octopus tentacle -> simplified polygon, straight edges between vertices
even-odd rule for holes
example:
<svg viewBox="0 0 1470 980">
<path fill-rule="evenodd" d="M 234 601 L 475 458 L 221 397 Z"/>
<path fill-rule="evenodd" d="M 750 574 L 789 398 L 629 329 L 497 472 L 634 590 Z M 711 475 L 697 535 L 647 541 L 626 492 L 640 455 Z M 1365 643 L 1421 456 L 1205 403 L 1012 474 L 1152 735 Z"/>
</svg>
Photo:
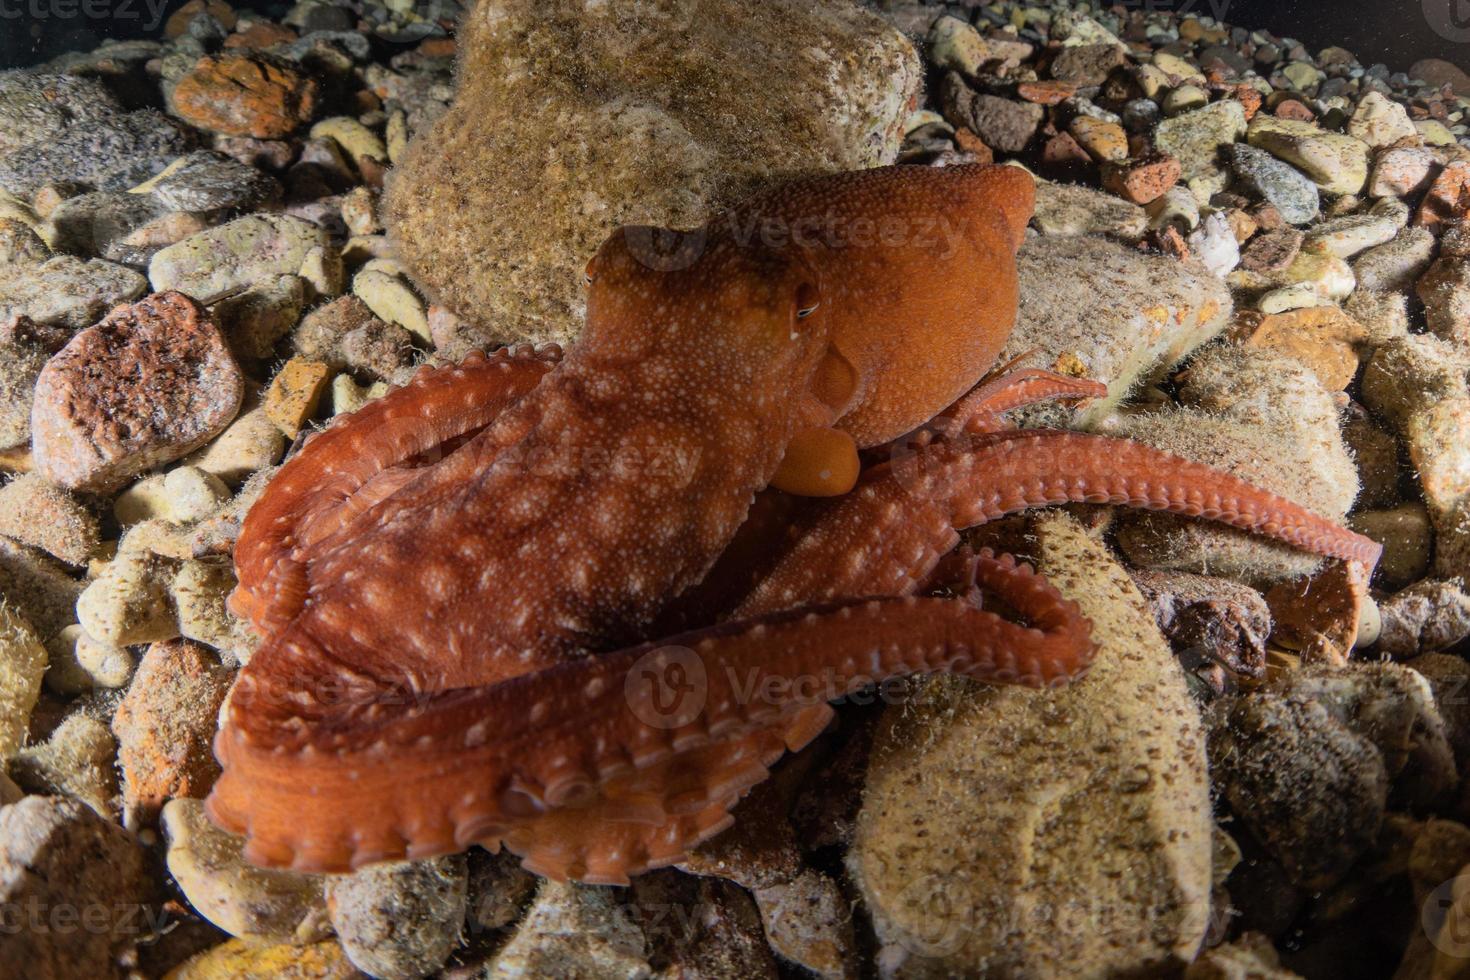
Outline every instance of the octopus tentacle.
<svg viewBox="0 0 1470 980">
<path fill-rule="evenodd" d="M 687 809 L 696 819 L 660 824 L 656 859 L 667 863 L 723 826 L 719 816 L 787 745 L 816 734 L 809 708 L 891 676 L 951 670 L 985 681 L 1055 687 L 1086 672 L 1094 652 L 1087 620 L 1028 567 L 986 554 L 977 564 L 977 581 L 1003 594 L 1026 623 L 1013 622 L 964 600 L 908 598 L 854 601 L 715 627 L 599 657 L 580 659 L 490 686 L 436 693 L 387 711 L 370 724 L 371 704 L 318 704 L 302 719 L 302 691 L 285 662 L 261 663 L 254 683 L 237 689 L 215 747 L 225 769 L 209 800 L 211 816 L 224 827 L 248 832 L 247 857 L 257 863 L 333 872 L 407 854 L 426 856 L 487 839 L 533 849 L 539 835 L 522 836 L 515 828 L 595 794 L 583 806 L 636 790 L 639 772 L 667 765 L 682 755 L 742 741 L 763 751 L 750 760 L 737 753 L 714 767 L 707 758 L 689 769 L 699 777 L 682 803 L 666 795 L 670 810 Z M 667 701 L 669 671 L 673 667 L 699 674 L 688 701 Z M 313 653 L 274 644 L 256 656 L 297 661 Z M 611 853 L 599 851 L 598 875 L 617 870 Z M 625 872 L 640 870 L 633 851 L 627 852 Z M 455 740 L 434 737 L 444 731 L 465 733 Z M 399 765 L 381 765 L 390 753 Z"/>
<path fill-rule="evenodd" d="M 242 527 L 235 554 L 239 585 L 230 600 L 232 610 L 269 635 L 297 613 L 306 591 L 304 568 L 292 554 L 299 545 L 320 539 L 371 502 L 399 489 L 413 474 L 396 468 L 484 427 L 533 388 L 561 356 L 557 347 L 501 349 L 490 355 L 475 353 L 458 366 L 421 369 L 408 384 L 336 421 L 307 442 L 301 451 L 283 466 Z"/>
<path fill-rule="evenodd" d="M 1202 517 L 1277 539 L 1318 554 L 1375 565 L 1382 546 L 1296 504 L 1227 473 L 1140 444 L 1116 438 L 1057 430 L 1024 430 L 976 435 L 964 440 L 934 444 L 870 469 L 859 488 L 828 508 L 736 610 L 735 615 L 857 595 L 913 593 L 958 539 L 955 529 L 975 526 L 1021 510 L 1070 502 L 1111 503 Z"/>
<path fill-rule="evenodd" d="M 1021 369 L 995 377 L 978 385 L 947 410 L 941 418 L 950 419 L 962 431 L 974 432 L 993 431 L 1003 428 L 998 416 L 1013 410 L 1051 400 L 1079 401 L 1107 396 L 1109 390 L 1105 384 L 1089 379 L 1072 377 L 1041 369 Z"/>
</svg>

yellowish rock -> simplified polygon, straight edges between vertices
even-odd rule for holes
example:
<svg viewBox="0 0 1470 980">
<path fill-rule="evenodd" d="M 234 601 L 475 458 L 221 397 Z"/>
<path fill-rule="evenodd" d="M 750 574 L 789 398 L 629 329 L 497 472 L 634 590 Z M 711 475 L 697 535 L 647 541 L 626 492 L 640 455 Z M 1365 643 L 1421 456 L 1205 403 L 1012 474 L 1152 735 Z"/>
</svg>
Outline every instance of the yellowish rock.
<svg viewBox="0 0 1470 980">
<path fill-rule="evenodd" d="M 78 600 L 76 609 L 78 620 L 88 634 L 112 645 L 123 646 L 170 639 L 180 635 L 166 589 L 176 564 L 169 559 L 142 550 L 122 550 L 84 590 Z"/>
<path fill-rule="evenodd" d="M 365 157 L 383 161 L 388 160 L 388 151 L 382 139 L 370 129 L 355 118 L 344 116 L 337 116 L 319 121 L 310 128 L 311 138 L 326 138 L 335 141 L 348 158 L 355 161 Z"/>
<path fill-rule="evenodd" d="M 1120 162 L 1128 158 L 1127 135 L 1120 124 L 1086 116 L 1078 116 L 1069 127 L 1070 133 L 1085 150 L 1098 162 Z"/>
<path fill-rule="evenodd" d="M 1262 112 L 1254 115 L 1247 132 L 1247 140 L 1251 145 L 1267 151 L 1300 169 L 1324 191 L 1333 194 L 1357 194 L 1367 181 L 1371 152 L 1368 144 L 1352 136 L 1325 131 L 1314 123 L 1281 118 Z"/>
<path fill-rule="evenodd" d="M 302 946 L 285 944 L 264 946 L 248 943 L 239 939 L 233 939 L 192 957 L 165 974 L 164 980 L 353 980 L 362 976 L 348 959 L 339 943 L 329 940 Z"/>
<path fill-rule="evenodd" d="M 375 258 L 353 277 L 352 291 L 382 320 L 400 325 L 427 342 L 432 342 L 428 324 L 426 307 L 423 301 L 402 278 L 389 271 L 398 264 L 390 260 Z M 380 263 L 390 263 L 386 267 Z"/>
<path fill-rule="evenodd" d="M 326 935 L 328 919 L 322 892 L 322 876 L 287 871 L 260 869 L 246 863 L 242 857 L 243 839 L 219 830 L 205 817 L 202 800 L 181 797 L 167 802 L 161 813 L 162 825 L 167 841 L 166 866 L 193 908 L 229 935 L 259 943 L 309 943 Z"/>
<path fill-rule="evenodd" d="M 38 699 L 47 662 L 47 651 L 30 623 L 15 607 L 0 600 L 0 761 L 9 760 L 25 742 L 30 715 Z"/>
<path fill-rule="evenodd" d="M 272 381 L 264 397 L 264 410 L 269 419 L 286 435 L 293 438 L 315 413 L 321 396 L 326 389 L 331 376 L 331 368 L 326 364 L 301 358 L 290 358 Z"/>
<path fill-rule="evenodd" d="M 1356 375 L 1359 362 L 1358 352 L 1364 347 L 1368 339 L 1367 331 L 1361 324 L 1336 306 L 1318 306 L 1269 315 L 1263 318 L 1247 341 L 1250 345 L 1270 348 L 1282 352 L 1308 366 L 1329 391 L 1343 391 Z"/>
<path fill-rule="evenodd" d="M 1052 514 L 1035 522 L 1041 571 L 1093 621 L 1098 656 L 1089 676 L 1061 692 L 983 687 L 957 677 L 930 681 L 914 704 L 886 712 L 878 732 L 848 862 L 881 941 L 880 971 L 892 977 L 960 975 L 1063 976 L 1167 973 L 1191 961 L 1205 934 L 1211 884 L 1212 823 L 1201 720 L 1177 661 L 1125 570 L 1070 517 Z"/>
</svg>

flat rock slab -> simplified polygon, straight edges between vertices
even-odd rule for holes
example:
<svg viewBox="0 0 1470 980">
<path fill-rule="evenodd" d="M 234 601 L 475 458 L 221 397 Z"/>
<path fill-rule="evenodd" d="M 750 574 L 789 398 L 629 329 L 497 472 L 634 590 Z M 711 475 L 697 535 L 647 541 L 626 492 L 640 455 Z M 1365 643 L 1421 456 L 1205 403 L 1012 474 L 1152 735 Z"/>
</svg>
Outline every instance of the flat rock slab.
<svg viewBox="0 0 1470 980">
<path fill-rule="evenodd" d="M 113 490 L 141 471 L 186 455 L 220 432 L 237 415 L 243 395 L 243 378 L 218 329 L 205 312 L 185 295 L 171 292 L 155 294 L 134 304 L 116 308 L 102 322 L 76 335 L 41 371 L 32 408 L 32 436 L 36 470 L 44 477 L 71 490 Z"/>
<path fill-rule="evenodd" d="M 1175 972 L 1192 958 L 1205 933 L 1211 883 L 1212 823 L 1202 724 L 1182 670 L 1126 571 L 1072 519 L 1058 513 L 1036 521 L 1040 570 L 1092 620 L 1099 649 L 1090 675 L 1060 691 L 984 687 L 960 678 L 930 681 L 914 704 L 886 711 L 877 734 L 848 865 L 873 916 L 886 977 L 959 975 L 1072 976 L 1081 963 L 1089 976 Z"/>
<path fill-rule="evenodd" d="M 632 14 L 619 5 L 566 0 L 485 0 L 468 15 L 458 39 L 460 85 L 453 108 L 414 142 L 395 168 L 383 209 L 405 265 L 435 300 L 476 321 L 497 324 L 506 338 L 567 342 L 580 331 L 585 301 L 581 270 L 610 231 L 623 223 L 681 228 L 697 227 L 716 208 L 794 174 L 860 169 L 890 162 L 897 156 L 906 116 L 917 98 L 923 73 L 911 42 L 880 18 L 854 4 L 774 0 L 754 6 L 737 0 L 651 0 Z"/>
<path fill-rule="evenodd" d="M 1073 416 L 1070 410 L 1050 405 L 1024 414 L 1026 424 L 1057 424 L 1073 417 L 1072 425 L 1085 428 L 1108 415 L 1136 384 L 1147 382 L 1220 333 L 1229 321 L 1233 305 L 1226 285 L 1215 276 L 1162 255 L 1147 255 L 1115 242 L 1084 236 L 1029 237 L 1019 252 L 1020 304 L 1016 326 L 997 363 L 1035 350 L 1024 365 L 1080 374 L 1109 385 L 1109 397 L 1087 404 Z"/>
</svg>

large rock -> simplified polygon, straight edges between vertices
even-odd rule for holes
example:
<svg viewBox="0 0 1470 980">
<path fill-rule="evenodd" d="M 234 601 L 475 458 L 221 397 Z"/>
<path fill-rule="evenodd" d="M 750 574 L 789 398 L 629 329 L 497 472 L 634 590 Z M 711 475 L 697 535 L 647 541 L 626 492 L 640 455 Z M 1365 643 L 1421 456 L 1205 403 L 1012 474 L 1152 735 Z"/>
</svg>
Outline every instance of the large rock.
<svg viewBox="0 0 1470 980">
<path fill-rule="evenodd" d="M 1165 256 L 1149 255 L 1117 243 L 1090 237 L 1030 237 L 1019 251 L 1020 304 L 1016 325 L 997 362 L 1034 351 L 1024 366 L 1076 371 L 1109 385 L 1109 397 L 1089 403 L 1077 413 L 1076 424 L 1085 427 L 1107 416 L 1135 385 L 1167 370 L 1197 347 L 1221 333 L 1233 310 L 1229 292 L 1218 278 Z M 1029 421 L 1059 422 L 1068 417 L 1070 410 L 1052 406 L 1026 413 Z"/>
<path fill-rule="evenodd" d="M 911 42 L 878 17 L 849 3 L 779 0 L 754 6 L 734 0 L 658 0 L 631 11 L 619 4 L 585 4 L 577 0 L 484 0 L 470 15 L 459 38 L 461 84 L 453 109 L 413 143 L 395 170 L 384 204 L 389 223 L 408 268 L 437 301 L 470 318 L 496 325 L 506 337 L 567 341 L 579 332 L 584 302 L 581 270 L 610 229 L 629 222 L 686 228 L 700 224 L 714 208 L 796 173 L 858 169 L 893 161 L 922 76 Z"/>
<path fill-rule="evenodd" d="M 148 909 L 141 905 L 147 896 L 143 849 L 129 833 L 96 815 L 80 801 L 34 795 L 0 809 L 0 906 L 6 910 L 4 942 L 0 942 L 0 975 L 45 980 L 118 975 L 115 957 L 146 932 Z"/>
<path fill-rule="evenodd" d="M 114 489 L 139 472 L 188 454 L 220 432 L 237 415 L 243 395 L 243 379 L 217 328 L 203 310 L 181 293 L 158 293 L 129 306 L 118 307 L 99 324 L 78 334 L 49 362 L 39 377 L 32 409 L 32 438 L 37 471 L 50 481 L 71 489 L 93 490 Z"/>
<path fill-rule="evenodd" d="M 1211 884 L 1211 819 L 1201 721 L 1177 662 L 1125 570 L 1072 519 L 1057 514 L 1037 521 L 1040 570 L 1091 619 L 1100 648 L 1090 675 L 1063 691 L 989 688 L 951 677 L 929 683 L 914 705 L 886 712 L 877 737 L 848 864 L 874 919 L 884 971 L 889 976 L 1070 976 L 1083 963 L 1089 976 L 1169 974 L 1191 959 L 1205 934 Z"/>
</svg>

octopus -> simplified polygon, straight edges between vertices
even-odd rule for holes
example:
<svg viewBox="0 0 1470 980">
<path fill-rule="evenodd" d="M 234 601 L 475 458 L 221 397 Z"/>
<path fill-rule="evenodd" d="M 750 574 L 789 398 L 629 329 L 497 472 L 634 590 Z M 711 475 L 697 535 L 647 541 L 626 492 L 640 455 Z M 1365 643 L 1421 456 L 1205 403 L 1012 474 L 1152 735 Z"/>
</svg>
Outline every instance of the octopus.
<svg viewBox="0 0 1470 980">
<path fill-rule="evenodd" d="M 799 751 L 829 725 L 833 699 L 894 676 L 950 671 L 986 682 L 1055 687 L 1081 678 L 1095 654 L 1088 620 L 1030 567 L 1007 556 L 960 547 L 960 531 L 1027 508 L 1081 501 L 1151 508 L 1220 521 L 1347 562 L 1376 563 L 1378 545 L 1236 477 L 1132 442 L 1074 431 L 1016 429 L 1004 413 L 1048 399 L 1079 401 L 1107 393 L 1097 382 L 1014 365 L 992 370 L 1018 310 L 1016 255 L 1034 204 L 1033 180 L 1016 167 L 896 167 L 799 180 L 759 195 L 688 233 L 630 225 L 614 232 L 587 265 L 586 331 L 570 349 L 513 347 L 434 369 L 317 433 L 278 472 L 242 522 L 231 605 L 263 638 L 229 695 L 214 748 L 223 770 L 206 804 L 217 825 L 245 836 L 244 857 L 259 865 L 325 873 L 482 847 L 512 850 L 529 870 L 552 878 L 614 884 L 677 861 L 732 823 L 731 808 L 785 753 Z"/>
</svg>

